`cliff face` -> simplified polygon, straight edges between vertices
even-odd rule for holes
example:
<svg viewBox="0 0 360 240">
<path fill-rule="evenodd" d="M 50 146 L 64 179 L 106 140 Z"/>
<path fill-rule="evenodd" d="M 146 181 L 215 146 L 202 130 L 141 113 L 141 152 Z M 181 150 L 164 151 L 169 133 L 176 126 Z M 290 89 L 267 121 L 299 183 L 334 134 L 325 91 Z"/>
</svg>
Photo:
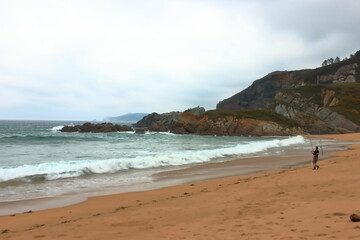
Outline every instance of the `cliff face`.
<svg viewBox="0 0 360 240">
<path fill-rule="evenodd" d="M 219 102 L 216 109 L 236 110 L 247 109 L 259 109 L 268 108 L 279 91 L 296 87 L 308 85 L 319 84 L 342 83 L 349 83 L 360 82 L 360 56 L 354 56 L 353 58 L 327 66 L 311 70 L 289 71 L 284 71 L 274 72 L 258 80 L 254 81 L 251 86 L 229 98 Z"/>
<path fill-rule="evenodd" d="M 235 95 L 218 103 L 217 109 L 226 109 L 236 111 L 244 109 L 267 109 L 276 112 L 297 122 L 305 132 L 315 134 L 360 132 L 360 55 L 358 54 L 351 59 L 316 69 L 285 72 L 274 72 L 254 82 L 250 87 Z"/>
<path fill-rule="evenodd" d="M 273 72 L 261 79 L 254 81 L 252 85 L 243 91 L 233 96 L 218 103 L 216 109 L 231 110 L 254 109 L 261 109 L 267 107 L 268 103 L 272 101 L 278 91 L 292 87 L 296 86 L 300 86 L 304 85 L 304 81 L 296 77 L 293 72 Z"/>
<path fill-rule="evenodd" d="M 346 107 L 341 105 L 343 101 L 338 97 L 338 93 L 333 90 L 323 86 L 324 87 L 313 87 L 317 91 L 310 91 L 310 89 L 301 89 L 281 91 L 275 95 L 274 111 L 298 122 L 305 131 L 312 134 L 335 133 L 339 133 L 360 132 L 360 126 L 342 115 L 335 111 L 344 107 L 355 115 L 360 116 L 360 111 L 357 110 L 357 105 L 348 106 Z M 304 96 L 299 90 L 307 90 L 308 97 Z M 359 84 L 353 84 L 353 88 L 359 88 Z M 355 101 L 354 104 L 358 104 Z"/>
</svg>

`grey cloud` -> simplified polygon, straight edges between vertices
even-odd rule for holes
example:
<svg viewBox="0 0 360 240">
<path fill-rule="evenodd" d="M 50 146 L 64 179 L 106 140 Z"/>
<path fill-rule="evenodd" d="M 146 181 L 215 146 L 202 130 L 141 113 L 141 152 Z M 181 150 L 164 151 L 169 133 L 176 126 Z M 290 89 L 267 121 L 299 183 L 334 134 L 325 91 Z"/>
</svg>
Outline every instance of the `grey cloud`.
<svg viewBox="0 0 360 240">
<path fill-rule="evenodd" d="M 109 0 L 99 1 L 51 1 L 43 0 L 25 1 L 15 0 L 11 1 L 0 1 L 0 27 L 2 34 L 0 41 L 0 118 L 46 118 L 46 112 L 53 119 L 90 119 L 132 112 L 162 112 L 185 109 L 199 105 L 215 109 L 216 103 L 249 86 L 251 82 L 274 70 L 287 70 L 318 67 L 325 58 L 350 54 L 360 49 L 359 43 L 360 29 L 357 25 L 360 21 L 360 0 L 335 1 L 331 0 L 216 0 L 185 1 L 181 0 L 164 1 L 160 0 L 118 1 Z M 17 100 L 8 100 L 8 96 L 16 96 Z"/>
<path fill-rule="evenodd" d="M 263 14 L 266 16 L 266 21 L 279 31 L 288 31 L 296 33 L 299 37 L 304 39 L 309 42 L 320 41 L 329 37 L 334 34 L 359 37 L 360 29 L 356 26 L 360 21 L 360 16 L 358 12 L 360 8 L 360 1 L 356 0 L 331 1 L 327 0 L 312 0 L 298 1 L 280 0 L 278 1 L 268 1 L 270 5 L 264 4 Z"/>
</svg>

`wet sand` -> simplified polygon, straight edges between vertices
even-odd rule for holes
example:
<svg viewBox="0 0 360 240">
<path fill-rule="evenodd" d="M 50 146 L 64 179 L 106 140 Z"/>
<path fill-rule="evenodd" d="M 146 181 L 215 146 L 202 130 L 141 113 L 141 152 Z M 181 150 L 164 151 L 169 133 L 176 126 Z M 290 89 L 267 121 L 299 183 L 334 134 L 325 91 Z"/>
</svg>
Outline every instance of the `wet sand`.
<svg viewBox="0 0 360 240">
<path fill-rule="evenodd" d="M 354 223 L 349 220 L 350 213 L 360 213 L 360 189 L 359 185 L 360 159 L 360 143 L 350 145 L 350 150 L 333 153 L 335 157 L 320 162 L 320 170 L 314 171 L 308 163 L 304 165 L 285 165 L 283 170 L 269 170 L 244 176 L 235 176 L 218 179 L 212 179 L 216 174 L 212 175 L 219 166 L 224 170 L 236 167 L 236 162 L 229 162 L 226 166 L 214 164 L 204 169 L 200 166 L 192 168 L 193 173 L 202 177 L 193 179 L 185 184 L 148 191 L 127 193 L 91 198 L 84 202 L 66 207 L 45 210 L 0 217 L 0 239 L 167 239 L 360 239 L 360 223 Z M 190 173 L 186 169 L 158 175 L 159 180 L 182 178 Z M 345 135 L 329 135 L 325 136 L 347 141 L 351 140 L 360 141 L 360 134 L 347 134 Z M 279 161 L 279 157 L 269 157 L 258 161 Z M 201 181 L 203 178 L 212 180 Z M 232 176 L 234 172 L 229 170 Z"/>
</svg>

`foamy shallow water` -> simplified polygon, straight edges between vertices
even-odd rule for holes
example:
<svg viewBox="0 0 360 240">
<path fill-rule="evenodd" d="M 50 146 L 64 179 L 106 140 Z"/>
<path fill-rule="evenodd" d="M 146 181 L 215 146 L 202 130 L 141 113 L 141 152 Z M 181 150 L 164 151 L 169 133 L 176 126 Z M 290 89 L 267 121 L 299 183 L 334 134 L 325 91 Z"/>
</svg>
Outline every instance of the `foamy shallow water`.
<svg viewBox="0 0 360 240">
<path fill-rule="evenodd" d="M 282 153 L 286 148 L 310 150 L 313 144 L 318 144 L 305 139 L 301 136 L 283 137 L 229 137 L 178 135 L 167 133 L 151 133 L 139 135 L 132 132 L 110 133 L 62 133 L 58 131 L 62 126 L 80 123 L 44 121 L 0 121 L 0 201 L 10 201 L 48 197 L 54 197 L 81 193 L 90 194 L 94 192 L 123 192 L 136 186 L 140 190 L 153 182 L 153 174 L 165 171 L 187 167 L 191 165 L 249 157 L 275 155 Z"/>
</svg>

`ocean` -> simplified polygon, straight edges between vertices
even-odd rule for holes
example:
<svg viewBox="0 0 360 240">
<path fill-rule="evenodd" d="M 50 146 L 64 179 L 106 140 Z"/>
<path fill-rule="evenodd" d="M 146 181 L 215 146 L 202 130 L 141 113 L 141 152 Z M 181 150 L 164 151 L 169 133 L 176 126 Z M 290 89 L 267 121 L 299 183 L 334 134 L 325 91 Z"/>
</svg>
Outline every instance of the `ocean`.
<svg viewBox="0 0 360 240">
<path fill-rule="evenodd" d="M 157 133 L 135 134 L 131 132 L 97 133 L 63 133 L 59 131 L 63 126 L 73 124 L 80 124 L 84 122 L 68 121 L 16 121 L 0 120 L 0 202 L 4 202 L 82 194 L 86 196 L 114 193 L 145 189 L 153 183 L 155 174 L 170 170 L 187 168 L 196 165 L 260 156 L 279 155 L 288 149 L 302 149 L 311 150 L 311 142 L 301 136 L 277 137 L 244 137 L 177 135 L 169 133 Z"/>
</svg>

